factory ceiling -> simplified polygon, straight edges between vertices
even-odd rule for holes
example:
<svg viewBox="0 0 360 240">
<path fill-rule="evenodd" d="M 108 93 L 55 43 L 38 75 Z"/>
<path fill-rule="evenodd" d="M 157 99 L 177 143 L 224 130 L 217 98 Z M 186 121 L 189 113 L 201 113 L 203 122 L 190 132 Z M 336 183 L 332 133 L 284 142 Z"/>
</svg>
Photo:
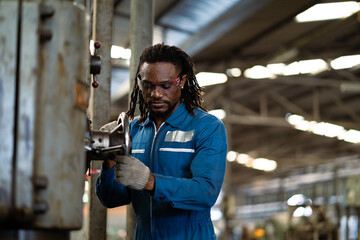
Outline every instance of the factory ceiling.
<svg viewBox="0 0 360 240">
<path fill-rule="evenodd" d="M 277 169 L 270 173 L 252 169 L 234 162 L 230 163 L 232 183 L 238 185 L 248 183 L 261 178 L 285 176 L 295 169 L 327 163 L 337 162 L 347 156 L 355 156 L 359 154 L 359 144 L 344 141 L 334 137 L 327 137 L 295 129 L 285 118 L 291 114 L 299 115 L 308 121 L 325 122 L 340 125 L 347 129 L 360 130 L 360 73 L 359 66 L 335 71 L 330 65 L 331 61 L 341 56 L 360 54 L 360 19 L 357 13 L 343 19 L 300 23 L 295 20 L 295 16 L 317 3 L 326 2 L 319 0 L 196 0 L 154 0 L 155 31 L 161 33 L 166 44 L 177 45 L 186 51 L 194 60 L 197 72 L 212 72 L 225 73 L 227 69 L 240 68 L 243 74 L 238 77 L 230 77 L 226 83 L 205 87 L 204 106 L 209 110 L 222 108 L 226 110 L 226 118 L 222 121 L 226 122 L 229 138 L 229 150 L 247 154 L 255 158 L 265 158 L 277 161 Z M 245 76 L 245 70 L 258 65 L 263 66 L 273 63 L 289 64 L 311 59 L 322 59 L 326 64 L 327 69 L 318 73 L 286 74 L 273 75 L 269 78 L 255 79 Z M 129 48 L 130 0 L 115 0 L 113 41 L 115 45 Z M 114 103 L 114 112 L 125 111 L 128 96 L 123 96 Z"/>
</svg>

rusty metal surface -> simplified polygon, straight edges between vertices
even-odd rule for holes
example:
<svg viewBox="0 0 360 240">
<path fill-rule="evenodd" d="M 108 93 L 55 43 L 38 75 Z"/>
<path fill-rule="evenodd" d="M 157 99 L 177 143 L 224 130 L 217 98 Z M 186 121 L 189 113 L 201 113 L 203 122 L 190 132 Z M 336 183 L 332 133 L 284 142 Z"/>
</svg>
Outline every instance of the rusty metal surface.
<svg viewBox="0 0 360 240">
<path fill-rule="evenodd" d="M 14 204 L 16 210 L 19 215 L 18 220 L 22 221 L 30 219 L 33 214 L 33 203 L 34 199 L 32 178 L 33 180 L 34 146 L 35 134 L 36 100 L 39 68 L 38 67 L 39 60 L 38 56 L 39 48 L 39 37 L 37 32 L 39 27 L 40 13 L 39 4 L 36 2 L 22 2 L 22 9 L 20 42 L 19 79 L 18 109 L 16 145 L 16 151 L 15 188 L 12 190 L 15 191 L 15 200 Z"/>
<path fill-rule="evenodd" d="M 85 133 L 86 119 L 85 112 L 76 106 L 76 85 L 79 81 L 86 84 L 88 56 L 88 23 L 85 11 L 71 2 L 67 1 L 51 1 L 50 7 L 54 9 L 54 15 L 43 20 L 41 28 L 51 32 L 51 39 L 42 43 L 40 51 L 40 80 L 38 85 L 36 121 L 35 158 L 34 177 L 42 177 L 47 179 L 47 187 L 37 192 L 36 203 L 42 211 L 44 202 L 48 207 L 45 212 L 37 215 L 33 226 L 42 228 L 75 229 L 81 228 L 83 207 L 82 198 L 84 187 L 85 154 L 83 150 L 83 138 Z"/>
<path fill-rule="evenodd" d="M 16 48 L 17 32 L 13 29 L 17 29 L 18 7 L 17 1 L 1 1 L 0 4 L 0 83 L 0 135 L 3 140 L 0 146 L 0 220 L 3 220 L 9 216 L 11 204 L 12 163 L 14 152 L 14 137 L 13 133 L 15 126 L 14 115 L 15 117 L 15 98 L 16 76 Z"/>
<path fill-rule="evenodd" d="M 21 28 L 16 32 L 19 9 L 18 1 L 9 1 L 5 0 L 0 2 L 0 122 L 1 136 L 4 140 L 0 146 L 0 220 L 15 226 L 23 226 L 27 228 L 48 229 L 61 229 L 68 236 L 68 230 L 81 228 L 83 207 L 82 200 L 84 185 L 85 153 L 83 149 L 83 140 L 86 125 L 85 104 L 79 104 L 78 84 L 88 87 L 87 78 L 88 68 L 89 19 L 84 9 L 70 1 L 22 1 Z M 18 46 L 17 39 L 21 39 Z"/>
</svg>

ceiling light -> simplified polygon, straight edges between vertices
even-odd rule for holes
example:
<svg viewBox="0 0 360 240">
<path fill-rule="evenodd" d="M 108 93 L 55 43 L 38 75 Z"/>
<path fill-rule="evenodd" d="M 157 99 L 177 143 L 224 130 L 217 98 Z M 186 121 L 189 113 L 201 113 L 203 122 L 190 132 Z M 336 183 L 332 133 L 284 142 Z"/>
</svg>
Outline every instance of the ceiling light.
<svg viewBox="0 0 360 240">
<path fill-rule="evenodd" d="M 246 154 L 240 153 L 233 151 L 229 151 L 227 154 L 227 160 L 230 162 L 234 162 L 236 159 L 236 162 L 247 167 L 259 170 L 266 171 L 272 171 L 276 169 L 277 167 L 277 162 L 273 160 L 271 160 L 264 158 L 257 158 L 255 159 L 250 156 Z"/>
<path fill-rule="evenodd" d="M 221 219 L 223 217 L 222 212 L 219 208 L 211 208 L 211 220 L 213 221 L 217 221 Z"/>
<path fill-rule="evenodd" d="M 294 62 L 286 66 L 284 70 L 283 75 L 288 76 L 292 75 L 296 75 L 300 73 L 300 69 L 299 64 L 298 62 Z"/>
<path fill-rule="evenodd" d="M 348 17 L 355 13 L 360 9 L 358 4 L 354 1 L 348 1 L 346 2 L 341 2 L 325 3 L 317 4 L 311 7 L 305 11 L 297 15 L 295 18 L 297 22 L 323 21 L 324 20 L 339 19 Z"/>
<path fill-rule="evenodd" d="M 236 160 L 237 154 L 235 151 L 229 151 L 227 154 L 227 160 L 230 162 L 232 162 Z"/>
<path fill-rule="evenodd" d="M 354 143 L 359 143 L 360 141 L 360 132 L 356 130 L 352 129 L 351 129 L 346 132 L 344 132 L 344 134 L 340 136 L 341 139 L 347 142 Z"/>
<path fill-rule="evenodd" d="M 311 59 L 309 60 L 303 60 L 294 62 L 284 67 L 283 70 L 282 75 L 289 76 L 289 75 L 306 74 L 316 74 L 323 71 L 328 69 L 327 63 L 324 60 L 320 59 Z M 281 72 L 278 73 L 281 74 Z"/>
<path fill-rule="evenodd" d="M 339 136 L 343 134 L 345 130 L 342 126 L 337 125 L 329 123 L 323 122 L 321 122 L 317 124 L 312 128 L 312 132 L 315 134 L 325 136 L 330 138 Z"/>
<path fill-rule="evenodd" d="M 283 75 L 284 70 L 286 66 L 284 63 L 276 63 L 272 64 L 268 64 L 266 67 L 268 68 L 266 69 L 269 69 L 272 74 L 281 75 Z"/>
<path fill-rule="evenodd" d="M 290 206 L 294 206 L 303 205 L 307 202 L 308 198 L 305 195 L 301 194 L 296 194 L 292 196 L 287 200 L 287 205 Z"/>
<path fill-rule="evenodd" d="M 293 217 L 310 217 L 312 214 L 312 208 L 309 206 L 305 206 L 307 207 L 298 207 L 293 213 Z"/>
<path fill-rule="evenodd" d="M 226 73 L 229 77 L 237 77 L 241 76 L 241 70 L 238 68 L 230 68 L 232 69 L 228 69 L 227 68 Z"/>
<path fill-rule="evenodd" d="M 267 68 L 263 66 L 257 65 L 253 67 L 245 70 L 244 72 L 244 76 L 248 78 L 256 79 L 273 78 L 276 76 Z"/>
<path fill-rule="evenodd" d="M 298 130 L 305 131 L 310 131 L 312 129 L 311 125 L 312 127 L 312 123 L 308 121 L 303 121 L 293 126 Z"/>
<path fill-rule="evenodd" d="M 299 69 L 301 74 L 305 74 L 309 73 L 312 74 L 316 74 L 323 71 L 328 69 L 328 65 L 327 64 L 324 60 L 320 59 L 311 59 L 309 60 L 305 60 L 299 61 Z"/>
<path fill-rule="evenodd" d="M 236 161 L 240 164 L 245 164 L 249 162 L 251 158 L 249 155 L 245 154 L 239 154 L 236 159 Z"/>
<path fill-rule="evenodd" d="M 304 117 L 299 115 L 287 113 L 285 117 L 288 122 L 292 125 L 296 125 L 304 121 Z"/>
<path fill-rule="evenodd" d="M 205 86 L 218 84 L 225 83 L 227 80 L 228 79 L 226 75 L 222 73 L 203 72 L 201 72 L 196 75 L 196 77 L 198 82 L 200 86 Z"/>
<path fill-rule="evenodd" d="M 131 57 L 131 51 L 130 49 L 126 49 L 122 47 L 114 45 L 112 45 L 111 48 L 111 58 L 117 59 L 119 58 L 129 60 Z"/>
<path fill-rule="evenodd" d="M 360 143 L 360 131 L 358 131 L 353 129 L 347 130 L 342 126 L 325 122 L 307 121 L 302 116 L 290 114 L 287 114 L 285 117 L 287 121 L 297 129 L 302 131 L 306 131 L 311 132 L 315 134 L 331 138 L 336 137 L 341 140 L 353 143 Z"/>
<path fill-rule="evenodd" d="M 347 56 L 342 56 L 331 61 L 330 64 L 332 68 L 336 70 L 343 69 L 351 68 L 355 66 L 360 64 L 360 55 L 349 55 Z"/>
<path fill-rule="evenodd" d="M 277 165 L 276 161 L 271 160 L 263 158 L 257 158 L 252 161 L 252 168 L 259 170 L 268 171 L 272 171 L 276 169 Z"/>
<path fill-rule="evenodd" d="M 316 74 L 323 71 L 328 69 L 328 65 L 324 60 L 320 59 L 312 59 L 308 60 L 296 61 L 286 66 L 284 63 L 277 63 L 269 64 L 265 67 L 263 66 L 257 65 L 251 68 L 245 70 L 244 75 L 249 78 L 256 79 L 270 78 L 274 78 L 278 75 L 282 75 L 286 76 L 302 74 Z"/>
<path fill-rule="evenodd" d="M 225 118 L 226 116 L 226 114 L 225 110 L 221 109 L 215 109 L 217 110 L 213 110 L 209 111 L 209 113 L 215 116 L 221 120 Z"/>
</svg>

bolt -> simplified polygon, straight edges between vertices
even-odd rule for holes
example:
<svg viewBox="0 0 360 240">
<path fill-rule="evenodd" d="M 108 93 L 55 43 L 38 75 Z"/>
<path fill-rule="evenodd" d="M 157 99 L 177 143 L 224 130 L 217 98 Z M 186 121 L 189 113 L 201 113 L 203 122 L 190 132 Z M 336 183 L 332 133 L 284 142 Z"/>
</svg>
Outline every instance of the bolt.
<svg viewBox="0 0 360 240">
<path fill-rule="evenodd" d="M 41 5 L 40 10 L 40 16 L 43 21 L 44 19 L 52 17 L 54 15 L 55 11 L 52 7 L 43 5 Z"/>
<path fill-rule="evenodd" d="M 40 29 L 40 42 L 43 43 L 52 39 L 52 31 L 47 29 Z"/>
<path fill-rule="evenodd" d="M 97 88 L 99 85 L 99 83 L 95 81 L 92 83 L 92 87 L 94 88 Z"/>
<path fill-rule="evenodd" d="M 34 204 L 34 213 L 37 214 L 45 214 L 43 213 L 47 212 L 48 208 L 48 203 L 43 200 L 36 200 Z"/>
<path fill-rule="evenodd" d="M 33 178 L 33 182 L 36 189 L 46 189 L 48 185 L 48 181 L 47 177 L 43 176 L 37 176 Z"/>
<path fill-rule="evenodd" d="M 97 40 L 94 44 L 95 49 L 99 49 L 101 47 L 101 43 L 98 41 Z"/>
</svg>

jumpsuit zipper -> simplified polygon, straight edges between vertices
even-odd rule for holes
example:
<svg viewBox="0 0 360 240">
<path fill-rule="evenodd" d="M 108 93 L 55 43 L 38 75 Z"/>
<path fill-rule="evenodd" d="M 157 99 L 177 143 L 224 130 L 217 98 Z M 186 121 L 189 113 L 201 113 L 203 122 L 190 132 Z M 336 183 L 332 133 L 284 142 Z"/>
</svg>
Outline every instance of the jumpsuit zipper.
<svg viewBox="0 0 360 240">
<path fill-rule="evenodd" d="M 161 124 L 158 131 L 156 131 L 156 126 L 154 122 L 152 122 L 152 123 L 154 127 L 154 135 L 151 148 L 150 157 L 150 162 L 151 166 L 150 166 L 154 171 L 154 163 L 153 150 L 155 141 L 157 134 L 160 130 L 164 123 L 164 122 Z M 151 235 L 151 239 L 155 240 L 153 233 L 153 228 L 152 211 L 152 204 L 153 198 L 154 197 L 150 196 L 150 219 Z"/>
</svg>

